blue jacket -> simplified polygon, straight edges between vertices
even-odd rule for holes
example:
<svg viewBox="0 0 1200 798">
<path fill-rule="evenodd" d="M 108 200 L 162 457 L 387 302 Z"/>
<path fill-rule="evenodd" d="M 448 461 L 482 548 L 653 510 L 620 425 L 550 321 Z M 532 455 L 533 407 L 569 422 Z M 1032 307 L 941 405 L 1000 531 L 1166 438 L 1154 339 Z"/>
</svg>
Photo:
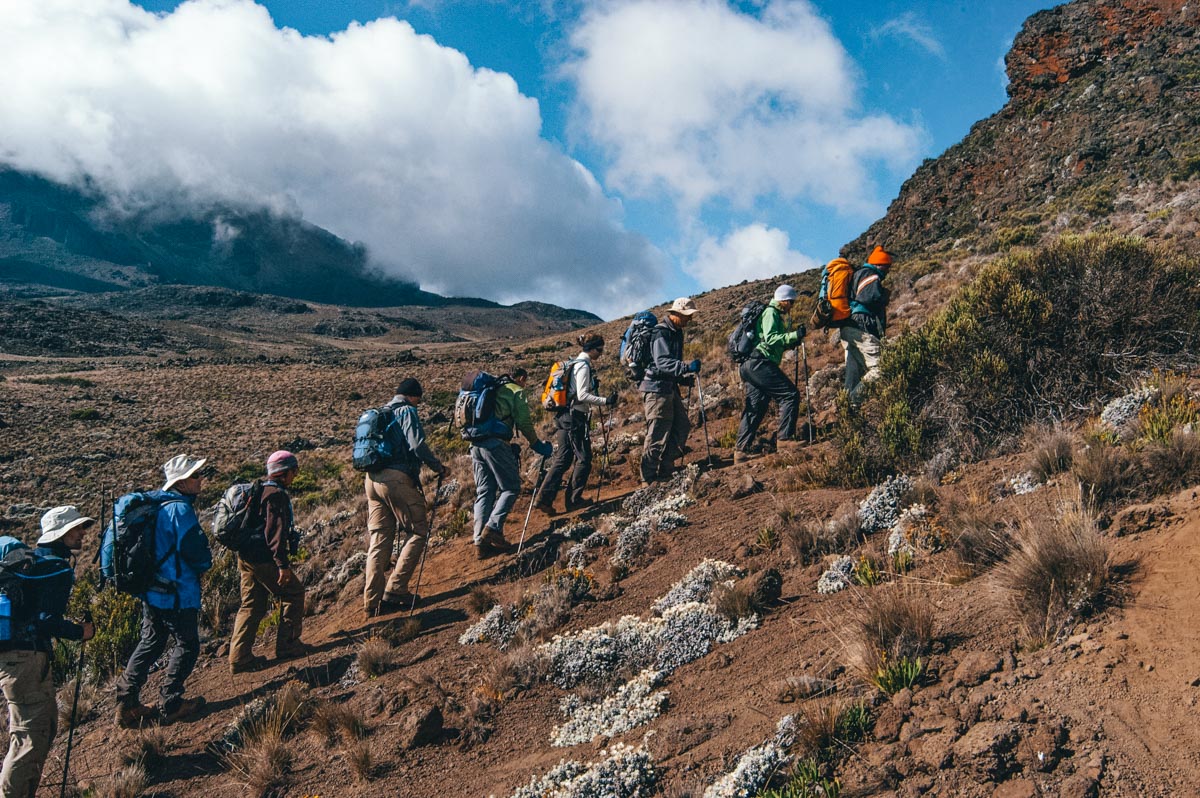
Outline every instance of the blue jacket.
<svg viewBox="0 0 1200 798">
<path fill-rule="evenodd" d="M 154 587 L 143 598 L 149 605 L 161 609 L 199 609 L 201 605 L 200 576 L 212 566 L 212 557 L 207 537 L 201 527 L 193 506 L 194 499 L 172 491 L 155 491 L 154 496 L 166 502 L 159 508 L 155 536 L 157 569 L 156 581 L 162 588 Z"/>
</svg>

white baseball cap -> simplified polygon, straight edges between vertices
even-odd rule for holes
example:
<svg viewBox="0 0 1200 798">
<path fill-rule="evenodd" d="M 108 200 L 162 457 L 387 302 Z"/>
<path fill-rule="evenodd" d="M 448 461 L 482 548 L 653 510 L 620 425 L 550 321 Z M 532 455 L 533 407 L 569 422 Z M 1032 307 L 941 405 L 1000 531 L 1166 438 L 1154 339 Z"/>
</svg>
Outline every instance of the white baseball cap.
<svg viewBox="0 0 1200 798">
<path fill-rule="evenodd" d="M 675 300 L 668 311 L 670 312 L 686 316 L 690 316 L 699 311 L 694 302 L 690 297 L 680 297 Z"/>
<path fill-rule="evenodd" d="M 163 470 L 166 480 L 161 489 L 167 492 L 177 482 L 191 477 L 204 466 L 207 461 L 203 458 L 194 458 L 185 454 L 180 454 L 170 459 L 163 466 Z"/>
<path fill-rule="evenodd" d="M 42 533 L 38 540 L 37 545 L 45 545 L 57 541 L 73 529 L 79 526 L 94 523 L 95 519 L 82 515 L 75 506 L 68 505 L 55 507 L 48 511 L 42 516 L 40 524 Z"/>
<path fill-rule="evenodd" d="M 795 288 L 787 284 L 782 284 L 775 290 L 773 299 L 776 301 L 794 301 L 797 297 L 797 292 Z"/>
</svg>

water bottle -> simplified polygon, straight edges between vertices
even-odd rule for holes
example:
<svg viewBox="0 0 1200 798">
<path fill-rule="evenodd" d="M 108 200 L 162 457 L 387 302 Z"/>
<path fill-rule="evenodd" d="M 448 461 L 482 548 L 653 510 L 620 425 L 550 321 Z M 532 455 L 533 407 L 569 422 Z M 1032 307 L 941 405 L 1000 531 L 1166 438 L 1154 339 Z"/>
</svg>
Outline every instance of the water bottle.
<svg viewBox="0 0 1200 798">
<path fill-rule="evenodd" d="M 12 640 L 12 604 L 7 594 L 0 592 L 0 642 L 7 642 Z"/>
</svg>

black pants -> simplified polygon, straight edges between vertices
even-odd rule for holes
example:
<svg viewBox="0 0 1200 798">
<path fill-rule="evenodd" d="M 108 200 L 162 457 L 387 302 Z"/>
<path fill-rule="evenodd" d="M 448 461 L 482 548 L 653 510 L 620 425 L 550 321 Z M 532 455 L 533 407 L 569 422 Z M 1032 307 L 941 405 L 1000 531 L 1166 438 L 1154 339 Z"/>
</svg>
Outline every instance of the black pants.
<svg viewBox="0 0 1200 798">
<path fill-rule="evenodd" d="M 577 504 L 583 499 L 586 483 L 591 471 L 592 457 L 588 418 L 586 413 L 572 411 L 559 414 L 554 422 L 557 429 L 554 444 L 554 451 L 538 503 L 552 504 L 556 497 L 562 480 L 568 469 L 572 467 L 566 498 L 568 505 Z"/>
<path fill-rule="evenodd" d="M 163 713 L 169 713 L 176 709 L 184 694 L 184 683 L 193 671 L 200 649 L 198 633 L 198 609 L 169 610 L 156 608 L 143 601 L 143 614 L 140 639 L 130 658 L 123 674 L 115 686 L 119 705 L 130 706 L 140 703 L 140 691 L 148 679 L 151 668 L 164 652 L 169 638 L 174 637 L 175 645 L 171 653 L 161 694 Z"/>
<path fill-rule="evenodd" d="M 736 449 L 745 452 L 749 451 L 755 436 L 772 400 L 777 401 L 779 406 L 779 423 L 778 440 L 789 440 L 794 438 L 798 419 L 799 391 L 793 382 L 788 379 L 780 367 L 768 359 L 755 355 L 741 365 L 740 373 L 745 389 L 745 404 L 738 431 Z"/>
</svg>

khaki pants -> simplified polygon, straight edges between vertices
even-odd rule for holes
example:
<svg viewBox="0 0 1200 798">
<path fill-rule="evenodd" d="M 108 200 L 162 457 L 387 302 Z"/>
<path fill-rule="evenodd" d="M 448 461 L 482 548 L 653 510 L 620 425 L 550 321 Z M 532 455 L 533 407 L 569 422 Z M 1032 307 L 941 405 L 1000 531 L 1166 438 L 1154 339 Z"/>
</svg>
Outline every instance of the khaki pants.
<svg viewBox="0 0 1200 798">
<path fill-rule="evenodd" d="M 285 654 L 287 648 L 300 640 L 304 613 L 305 589 L 298 578 L 286 587 L 280 586 L 278 579 L 278 566 L 272 561 L 251 565 L 239 557 L 241 604 L 234 623 L 230 644 L 230 665 L 247 662 L 253 655 L 252 651 L 259 625 L 269 611 L 272 596 L 282 601 L 276 640 L 276 655 Z"/>
<path fill-rule="evenodd" d="M 32 798 L 37 790 L 46 758 L 57 729 L 57 707 L 49 657 L 45 652 L 14 650 L 0 653 L 0 687 L 8 704 L 10 744 L 0 772 L 0 794 L 7 798 Z"/>
<path fill-rule="evenodd" d="M 879 377 L 880 339 L 853 326 L 848 325 L 841 328 L 839 335 L 846 354 L 845 367 L 845 386 L 851 402 L 856 404 L 860 399 L 863 386 Z"/>
<path fill-rule="evenodd" d="M 683 456 L 683 448 L 691 431 L 691 423 L 677 387 L 667 394 L 644 392 L 644 406 L 647 428 L 640 470 L 642 480 L 647 482 L 669 478 L 675 461 Z"/>
<path fill-rule="evenodd" d="M 402 471 L 390 469 L 366 475 L 365 485 L 368 507 L 368 527 L 369 537 L 364 594 L 364 608 L 369 613 L 373 613 L 386 596 L 402 596 L 408 593 L 410 580 L 417 567 L 429 533 L 425 498 L 414 480 Z M 397 531 L 404 533 L 402 549 L 394 568 L 384 587 L 385 578 L 390 562 Z"/>
</svg>

